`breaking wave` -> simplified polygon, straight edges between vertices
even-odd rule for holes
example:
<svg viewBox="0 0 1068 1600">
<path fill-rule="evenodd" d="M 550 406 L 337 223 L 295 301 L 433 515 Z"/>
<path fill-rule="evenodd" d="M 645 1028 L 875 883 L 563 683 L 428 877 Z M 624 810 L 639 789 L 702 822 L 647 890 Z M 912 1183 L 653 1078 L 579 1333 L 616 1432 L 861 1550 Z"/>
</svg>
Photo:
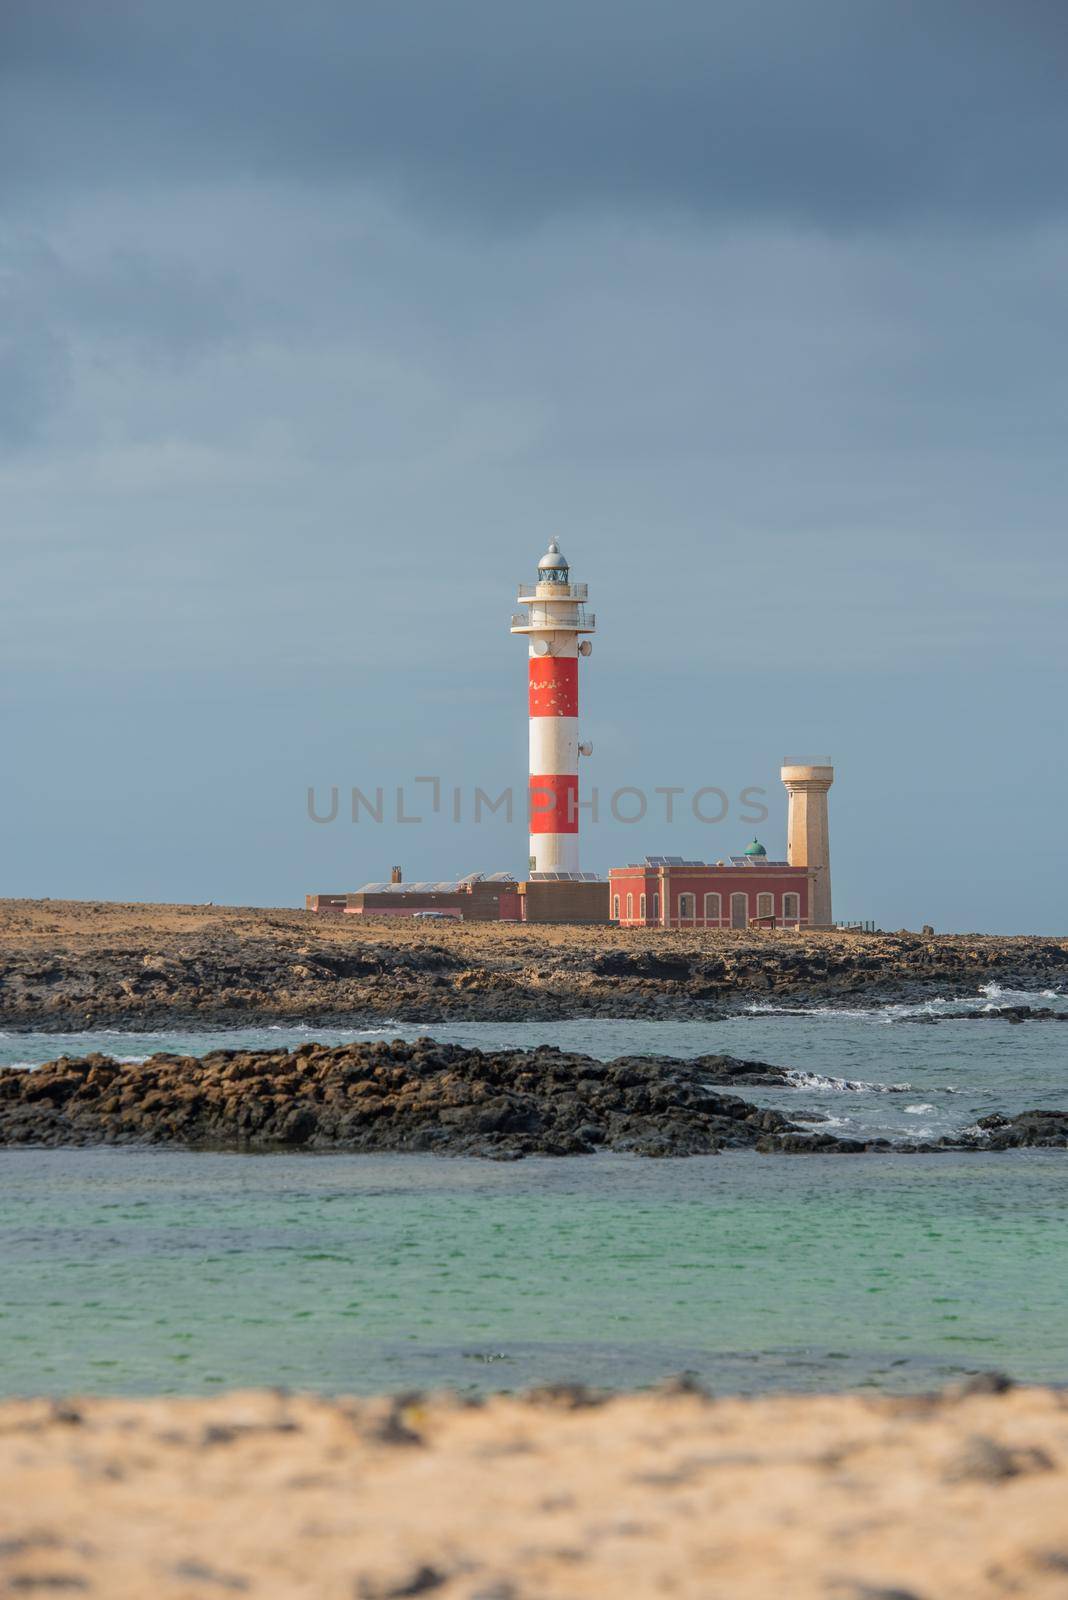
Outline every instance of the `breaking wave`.
<svg viewBox="0 0 1068 1600">
<path fill-rule="evenodd" d="M 911 1083 L 887 1084 L 833 1077 L 801 1069 L 791 1069 L 786 1072 L 786 1081 L 796 1088 L 831 1090 L 837 1092 L 888 1094 L 911 1092 L 913 1087 Z"/>
<path fill-rule="evenodd" d="M 826 1021 L 859 1021 L 881 1026 L 933 1018 L 951 1018 L 959 1012 L 982 1010 L 994 1013 L 1006 1007 L 1045 1005 L 1068 1005 L 1068 992 L 1056 989 L 1032 990 L 1005 988 L 993 981 L 978 986 L 977 992 L 967 995 L 935 996 L 916 1002 L 873 1003 L 865 1006 L 817 1005 L 782 1005 L 767 1001 L 752 1001 L 743 1008 L 743 1014 L 762 1017 L 798 1017 Z"/>
</svg>

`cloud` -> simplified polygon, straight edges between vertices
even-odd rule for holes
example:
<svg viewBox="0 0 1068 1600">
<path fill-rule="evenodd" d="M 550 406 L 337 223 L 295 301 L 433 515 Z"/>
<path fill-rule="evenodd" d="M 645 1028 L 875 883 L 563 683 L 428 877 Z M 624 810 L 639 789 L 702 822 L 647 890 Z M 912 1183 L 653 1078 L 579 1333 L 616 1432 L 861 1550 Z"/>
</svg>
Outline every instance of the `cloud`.
<svg viewBox="0 0 1068 1600">
<path fill-rule="evenodd" d="M 842 762 L 838 860 L 853 860 L 857 911 L 897 922 L 974 916 L 974 863 L 1009 824 L 975 799 L 973 752 L 1004 734 L 1029 762 L 1026 836 L 1056 836 L 1066 588 L 1064 542 L 1068 226 L 1063 190 L 1065 32 L 1060 1 L 912 0 L 551 0 L 515 7 L 488 0 L 228 1 L 13 0 L 0 21 L 0 531 L 5 577 L 0 604 L 11 822 L 25 892 L 189 895 L 191 862 L 212 896 L 263 899 L 376 875 L 396 845 L 336 838 L 337 878 L 295 840 L 308 781 L 393 781 L 440 764 L 513 782 L 524 761 L 522 656 L 506 633 L 514 590 L 554 531 L 593 592 L 600 625 L 583 711 L 601 775 L 673 780 L 684 755 L 697 778 L 740 786 L 791 744 L 830 749 Z M 1056 874 L 1021 873 L 982 914 L 986 925 L 1057 924 Z M 922 816 L 885 790 L 888 750 L 930 791 Z M 422 844 L 428 877 L 473 865 L 444 836 Z M 114 822 L 116 774 L 164 798 Z M 175 772 L 200 786 L 196 805 L 164 797 Z M 277 829 L 268 852 L 247 825 L 265 805 Z M 70 826 L 59 807 L 73 786 L 85 807 Z M 932 866 L 931 833 L 955 840 Z M 878 904 L 862 884 L 898 884 Z"/>
<path fill-rule="evenodd" d="M 18 567 L 62 630 L 43 630 L 14 608 L 1 646 L 11 660 L 126 656 L 133 645 L 177 671 L 194 647 L 199 662 L 304 657 L 340 667 L 383 659 L 402 637 L 406 661 L 448 659 L 461 637 L 466 657 L 497 660 L 508 595 L 551 529 L 563 531 L 612 622 L 632 610 L 639 552 L 655 550 L 672 616 L 657 645 L 665 667 L 728 672 L 757 653 L 764 666 L 818 667 L 831 640 L 839 664 L 873 672 L 894 661 L 989 660 L 992 646 L 1049 662 L 1063 650 L 1039 619 L 1059 591 L 1047 576 L 1059 560 L 1057 505 L 1064 475 L 1056 434 L 1067 390 L 1056 329 L 1068 330 L 1057 278 L 1068 241 L 1060 228 L 1000 240 L 975 266 L 945 237 L 898 231 L 892 251 L 870 234 L 846 240 L 784 230 L 568 219 L 495 241 L 435 228 L 364 193 L 338 215 L 326 187 L 232 186 L 64 206 L 47 248 L 22 254 L 24 300 L 66 352 L 66 384 L 0 477 L 12 524 L 37 530 Z M 459 572 L 464 603 L 442 600 Z"/>
<path fill-rule="evenodd" d="M 773 218 L 831 230 L 878 227 L 916 216 L 941 226 L 1007 216 L 1043 217 L 1063 207 L 1062 156 L 1068 134 L 1068 99 L 1063 92 L 1068 37 L 1060 0 L 1022 0 L 1011 8 L 990 0 L 806 0 L 670 0 L 539 0 L 539 5 L 507 6 L 496 0 L 309 0 L 298 7 L 282 0 L 188 0 L 180 7 L 158 0 L 18 0 L 5 16 L 3 54 L 7 83 L 0 123 L 8 192 L 54 186 L 250 178 L 376 182 L 455 222 L 511 227 L 590 210 L 675 210 L 707 218 Z"/>
</svg>

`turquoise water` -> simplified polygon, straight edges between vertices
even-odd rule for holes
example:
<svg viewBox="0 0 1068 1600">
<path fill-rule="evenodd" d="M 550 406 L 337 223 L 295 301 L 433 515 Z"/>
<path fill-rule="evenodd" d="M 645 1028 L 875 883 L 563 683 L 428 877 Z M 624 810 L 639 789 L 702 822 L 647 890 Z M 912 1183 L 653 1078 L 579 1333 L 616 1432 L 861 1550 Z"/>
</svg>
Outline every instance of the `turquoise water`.
<svg viewBox="0 0 1068 1600">
<path fill-rule="evenodd" d="M 689 1368 L 723 1391 L 869 1386 L 915 1389 L 994 1365 L 1022 1379 L 1068 1382 L 1068 1157 L 1057 1151 L 958 1156 L 762 1157 L 745 1153 L 661 1163 L 611 1155 L 503 1164 L 426 1157 L 232 1156 L 102 1149 L 83 1151 L 0 1150 L 0 1392 L 209 1392 L 221 1386 L 268 1383 L 352 1391 L 445 1384 L 499 1389 L 564 1378 L 624 1388 Z M 881 1012 L 765 1012 L 720 1023 L 471 1024 L 433 1028 L 435 1036 L 488 1046 L 550 1042 L 608 1057 L 631 1050 L 685 1055 L 723 1049 L 796 1068 L 796 1088 L 745 1092 L 782 1107 L 822 1109 L 845 1129 L 924 1133 L 963 1126 L 984 1110 L 1068 1105 L 1068 1025 L 965 1022 L 915 1025 L 904 1007 Z M 95 1047 L 131 1057 L 166 1047 L 205 1051 L 220 1043 L 292 1043 L 310 1034 L 298 1029 L 239 1035 L 23 1035 L 0 1038 L 6 1059 L 30 1062 Z M 356 1037 L 356 1030 L 315 1030 L 316 1037 Z M 387 1036 L 431 1031 L 389 1026 Z"/>
<path fill-rule="evenodd" d="M 0 1384 L 5 1392 L 200 1392 L 249 1382 L 356 1391 L 443 1384 L 500 1388 L 569 1377 L 622 1388 L 687 1368 L 721 1389 L 925 1386 L 966 1370 L 997 1366 L 1029 1379 L 1068 1380 L 1068 1185 L 1064 1158 L 1054 1151 L 933 1159 L 909 1157 L 762 1158 L 748 1153 L 663 1163 L 606 1155 L 575 1161 L 531 1160 L 515 1165 L 418 1157 L 240 1157 L 100 1150 L 0 1153 L 0 1236 L 5 1266 L 0 1329 Z"/>
</svg>

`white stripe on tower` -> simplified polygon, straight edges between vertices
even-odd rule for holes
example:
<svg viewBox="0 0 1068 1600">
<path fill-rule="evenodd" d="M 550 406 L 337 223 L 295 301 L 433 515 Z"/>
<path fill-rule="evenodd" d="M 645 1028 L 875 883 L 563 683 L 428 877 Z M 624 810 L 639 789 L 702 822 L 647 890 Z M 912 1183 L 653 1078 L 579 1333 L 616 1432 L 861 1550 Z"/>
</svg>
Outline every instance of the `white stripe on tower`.
<svg viewBox="0 0 1068 1600">
<path fill-rule="evenodd" d="M 578 748 L 578 720 L 576 716 L 552 716 L 531 713 L 529 724 L 530 774 L 577 774 Z"/>
</svg>

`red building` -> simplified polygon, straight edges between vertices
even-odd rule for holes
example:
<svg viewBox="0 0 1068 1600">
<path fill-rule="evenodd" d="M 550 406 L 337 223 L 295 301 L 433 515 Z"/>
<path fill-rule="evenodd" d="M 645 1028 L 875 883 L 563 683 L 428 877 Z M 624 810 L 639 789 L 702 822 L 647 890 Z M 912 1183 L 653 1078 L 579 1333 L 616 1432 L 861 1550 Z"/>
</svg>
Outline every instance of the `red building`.
<svg viewBox="0 0 1068 1600">
<path fill-rule="evenodd" d="M 731 857 L 725 862 L 708 863 L 667 856 L 646 857 L 644 863 L 611 869 L 609 876 L 610 919 L 626 926 L 702 928 L 745 928 L 751 925 L 801 927 L 810 924 L 811 869 L 768 860 L 764 848 L 755 839 L 743 856 Z"/>
</svg>

